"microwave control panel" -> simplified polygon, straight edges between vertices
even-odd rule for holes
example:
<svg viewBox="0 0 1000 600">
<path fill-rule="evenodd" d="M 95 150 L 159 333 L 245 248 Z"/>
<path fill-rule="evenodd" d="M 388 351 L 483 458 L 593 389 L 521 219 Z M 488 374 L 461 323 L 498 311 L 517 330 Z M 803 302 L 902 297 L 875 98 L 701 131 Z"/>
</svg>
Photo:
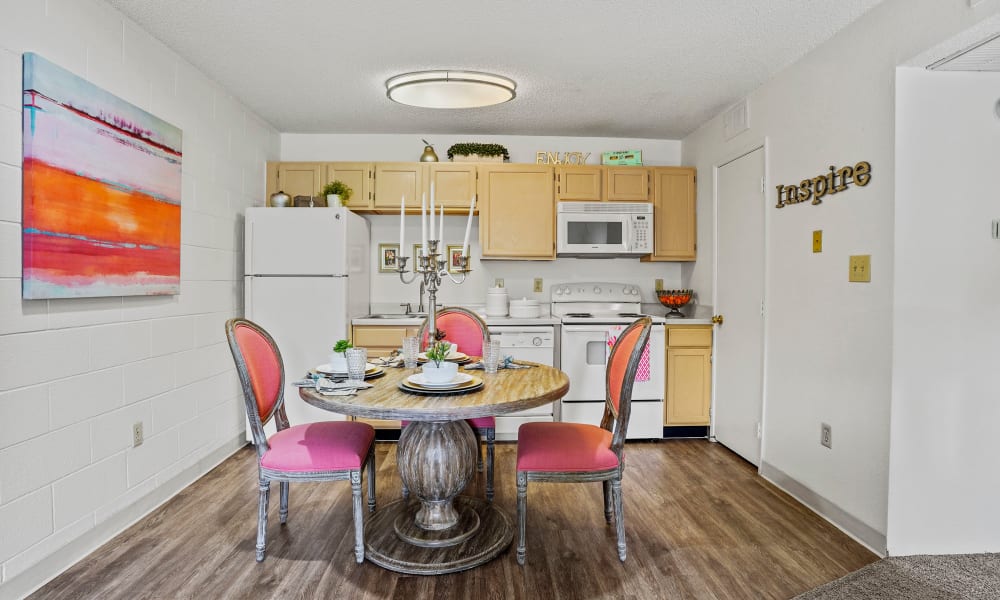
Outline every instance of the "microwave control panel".
<svg viewBox="0 0 1000 600">
<path fill-rule="evenodd" d="M 651 253 L 653 251 L 652 244 L 652 219 L 651 215 L 632 215 L 632 247 L 629 251 L 636 252 L 647 252 Z"/>
</svg>

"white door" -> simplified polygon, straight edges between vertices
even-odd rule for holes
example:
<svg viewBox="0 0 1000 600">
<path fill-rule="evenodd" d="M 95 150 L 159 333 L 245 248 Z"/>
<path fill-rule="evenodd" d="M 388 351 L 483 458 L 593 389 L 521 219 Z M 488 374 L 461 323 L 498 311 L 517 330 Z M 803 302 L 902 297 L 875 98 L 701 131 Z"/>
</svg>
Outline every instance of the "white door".
<svg viewBox="0 0 1000 600">
<path fill-rule="evenodd" d="M 714 434 L 717 440 L 759 467 L 760 460 L 763 390 L 763 316 L 764 284 L 764 219 L 765 201 L 763 182 L 765 164 L 763 147 L 717 168 L 717 255 L 715 311 L 725 320 L 716 326 L 713 365 L 715 376 Z"/>
</svg>

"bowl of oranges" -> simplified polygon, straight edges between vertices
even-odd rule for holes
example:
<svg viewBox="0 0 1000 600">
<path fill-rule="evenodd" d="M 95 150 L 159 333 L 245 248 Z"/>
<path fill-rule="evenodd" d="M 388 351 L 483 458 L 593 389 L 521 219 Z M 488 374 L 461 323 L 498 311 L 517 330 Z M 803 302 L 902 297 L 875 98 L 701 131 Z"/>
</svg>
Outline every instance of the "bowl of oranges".
<svg viewBox="0 0 1000 600">
<path fill-rule="evenodd" d="M 664 316 L 669 317 L 684 317 L 679 308 L 687 304 L 691 301 L 693 294 L 693 290 L 689 289 L 684 289 L 680 290 L 657 290 L 656 292 L 659 302 L 665 307 L 671 310 Z"/>
</svg>

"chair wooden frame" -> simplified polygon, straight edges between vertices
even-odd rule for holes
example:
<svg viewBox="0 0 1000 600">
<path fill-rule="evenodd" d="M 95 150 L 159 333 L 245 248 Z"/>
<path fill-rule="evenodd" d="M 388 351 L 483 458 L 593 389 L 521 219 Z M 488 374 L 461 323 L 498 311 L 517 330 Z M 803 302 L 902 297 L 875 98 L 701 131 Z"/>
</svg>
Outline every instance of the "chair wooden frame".
<svg viewBox="0 0 1000 600">
<path fill-rule="evenodd" d="M 526 535 L 527 485 L 530 481 L 564 483 L 568 482 L 577 483 L 602 481 L 603 487 L 605 520 L 610 523 L 615 517 L 618 555 L 622 562 L 626 559 L 626 551 L 621 484 L 624 467 L 624 445 L 630 414 L 632 390 L 642 353 L 648 342 L 651 330 L 651 318 L 643 317 L 635 321 L 619 335 L 618 340 L 622 340 L 636 328 L 642 329 L 629 357 L 619 394 L 619 405 L 616 409 L 612 400 L 611 389 L 610 367 L 618 358 L 619 344 L 615 344 L 609 357 L 606 373 L 606 395 L 605 408 L 600 427 L 612 433 L 611 449 L 618 459 L 617 467 L 596 471 L 517 471 L 517 506 L 519 539 L 517 549 L 517 562 L 523 566 L 527 549 L 525 545 Z"/>
<path fill-rule="evenodd" d="M 477 445 L 480 449 L 477 458 L 477 468 L 479 472 L 483 472 L 484 466 L 482 455 L 482 442 L 485 438 L 486 459 L 485 463 L 486 477 L 486 499 L 492 503 L 495 494 L 494 483 L 495 427 L 473 427 L 470 421 L 470 426 L 476 435 Z M 490 336 L 487 324 L 477 313 L 461 307 L 445 307 L 436 312 L 436 319 L 448 314 L 461 314 L 468 317 L 478 324 L 482 333 L 484 348 L 490 343 Z M 427 327 L 430 321 L 425 319 L 418 330 L 417 337 L 422 348 L 427 335 Z M 403 489 L 403 497 L 408 497 L 408 491 L 404 484 Z"/>
<path fill-rule="evenodd" d="M 279 482 L 280 505 L 279 510 L 280 524 L 286 524 L 288 515 L 289 482 L 351 481 L 356 562 L 362 563 L 364 559 L 364 548 L 362 502 L 362 469 L 367 468 L 368 511 L 373 512 L 375 508 L 375 478 L 374 437 L 361 469 L 298 472 L 272 469 L 260 465 L 264 455 L 270 447 L 263 427 L 274 417 L 278 432 L 290 427 L 284 407 L 284 367 L 280 352 L 273 338 L 260 326 L 248 319 L 234 318 L 225 322 L 226 333 L 242 387 L 246 409 L 257 454 L 259 491 L 258 522 L 256 546 L 256 562 L 263 562 L 265 555 L 270 483 L 274 481 Z M 246 360 L 236 337 L 237 327 L 247 327 L 262 336 L 275 354 L 280 372 L 278 395 L 269 413 L 262 419 L 258 412 L 257 398 L 252 386 Z"/>
</svg>

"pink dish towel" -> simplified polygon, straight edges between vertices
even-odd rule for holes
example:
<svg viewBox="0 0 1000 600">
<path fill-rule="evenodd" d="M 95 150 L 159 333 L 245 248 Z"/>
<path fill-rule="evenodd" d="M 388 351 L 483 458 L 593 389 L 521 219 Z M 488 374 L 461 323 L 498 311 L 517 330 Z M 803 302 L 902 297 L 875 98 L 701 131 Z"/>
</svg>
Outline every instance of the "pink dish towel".
<svg viewBox="0 0 1000 600">
<path fill-rule="evenodd" d="M 650 347 L 648 343 L 643 350 L 636 373 L 636 381 L 648 381 L 651 379 L 650 356 Z M 611 351 L 620 334 L 627 328 L 627 325 L 610 326 L 606 334 L 606 356 L 610 357 Z"/>
</svg>

